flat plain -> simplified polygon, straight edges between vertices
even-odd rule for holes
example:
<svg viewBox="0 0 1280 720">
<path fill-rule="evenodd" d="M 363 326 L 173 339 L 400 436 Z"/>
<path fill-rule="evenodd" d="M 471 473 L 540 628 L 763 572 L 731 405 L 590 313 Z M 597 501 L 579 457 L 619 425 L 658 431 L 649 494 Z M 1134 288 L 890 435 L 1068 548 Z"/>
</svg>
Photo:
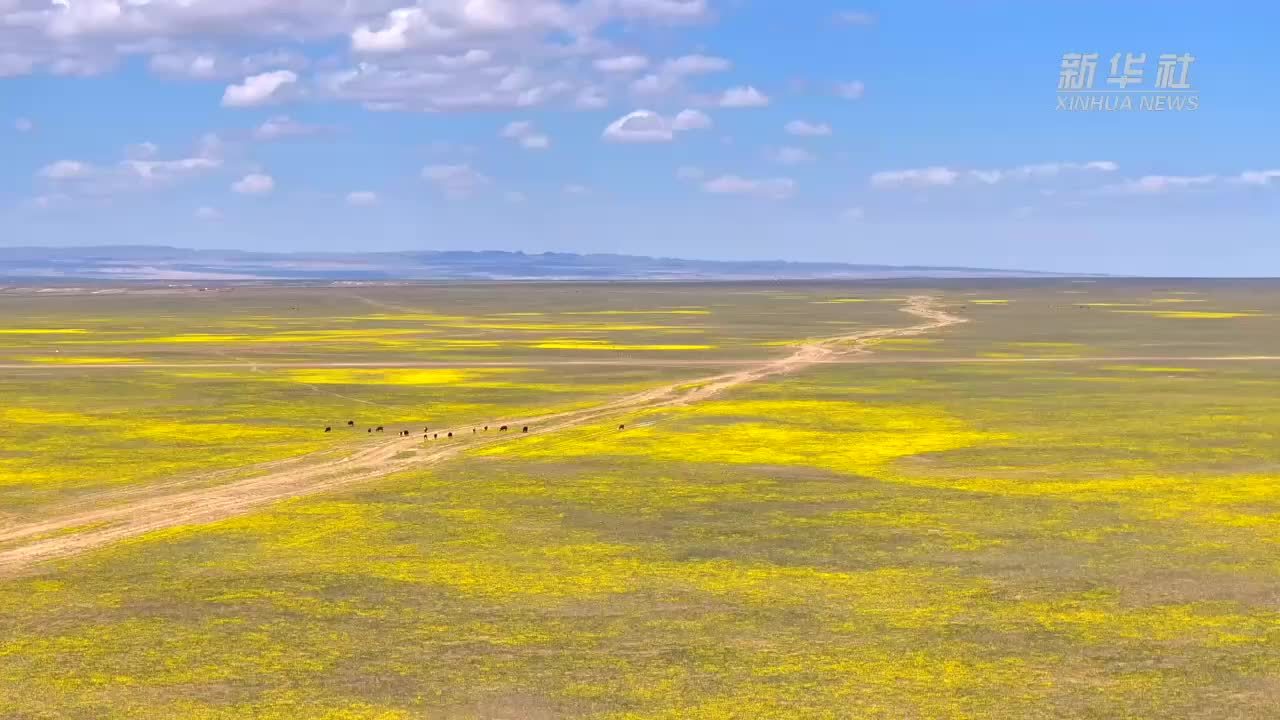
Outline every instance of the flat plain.
<svg viewBox="0 0 1280 720">
<path fill-rule="evenodd" d="M 0 293 L 0 716 L 16 718 L 321 718 L 332 720 L 447 718 L 1271 718 L 1280 706 L 1280 284 L 1262 282 L 1049 280 L 756 284 L 502 284 L 98 290 Z"/>
</svg>

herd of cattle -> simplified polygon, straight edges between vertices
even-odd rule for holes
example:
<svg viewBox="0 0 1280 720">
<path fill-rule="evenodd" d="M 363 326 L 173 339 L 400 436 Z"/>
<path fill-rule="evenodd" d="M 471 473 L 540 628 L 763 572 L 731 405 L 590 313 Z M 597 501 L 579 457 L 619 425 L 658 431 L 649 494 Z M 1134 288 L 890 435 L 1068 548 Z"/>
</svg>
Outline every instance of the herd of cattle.
<svg viewBox="0 0 1280 720">
<path fill-rule="evenodd" d="M 440 435 L 439 433 L 432 434 L 429 428 L 424 427 L 423 434 L 423 439 L 439 439 Z M 385 426 L 369 427 L 366 432 L 370 434 L 385 432 Z M 398 433 L 402 437 L 410 437 L 412 433 L 408 430 L 403 430 Z M 498 432 L 506 432 L 510 429 L 508 425 L 503 425 L 498 428 Z M 352 419 L 347 422 L 347 427 L 354 428 L 356 424 Z M 324 432 L 332 434 L 333 430 L 332 426 L 326 426 Z M 529 426 L 523 426 L 522 433 L 529 433 Z M 447 439 L 453 438 L 454 432 L 447 432 Z M 485 425 L 482 430 L 487 433 L 490 429 L 490 426 Z M 476 428 L 472 428 L 473 435 L 481 431 Z M 618 430 L 625 430 L 625 425 L 619 425 Z"/>
</svg>

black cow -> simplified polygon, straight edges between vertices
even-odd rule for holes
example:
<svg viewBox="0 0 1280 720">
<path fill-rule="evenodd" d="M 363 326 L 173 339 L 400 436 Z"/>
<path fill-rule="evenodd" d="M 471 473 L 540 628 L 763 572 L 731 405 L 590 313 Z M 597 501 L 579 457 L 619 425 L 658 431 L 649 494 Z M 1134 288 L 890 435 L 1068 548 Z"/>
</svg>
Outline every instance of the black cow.
<svg viewBox="0 0 1280 720">
<path fill-rule="evenodd" d="M 625 428 L 625 424 L 621 424 L 618 429 L 620 430 L 624 430 Z"/>
<path fill-rule="evenodd" d="M 489 430 L 489 426 L 487 424 L 485 427 L 484 425 L 484 430 L 487 431 Z"/>
<path fill-rule="evenodd" d="M 330 427 L 326 427 L 325 429 L 325 433 L 330 433 L 332 432 L 332 428 Z"/>
<path fill-rule="evenodd" d="M 529 427 L 528 426 L 524 426 L 523 428 L 523 432 L 526 433 L 530 432 L 529 431 Z"/>
<path fill-rule="evenodd" d="M 354 421 L 350 421 L 350 419 L 347 424 L 348 427 L 354 427 L 355 425 Z"/>
<path fill-rule="evenodd" d="M 448 433 L 448 438 L 452 438 L 453 437 L 453 433 L 451 432 Z"/>
<path fill-rule="evenodd" d="M 504 425 L 500 427 L 499 430 L 504 432 L 508 430 L 509 429 L 508 426 Z"/>
<path fill-rule="evenodd" d="M 379 426 L 376 428 L 376 432 L 380 433 L 384 432 L 384 428 L 383 426 Z"/>
<path fill-rule="evenodd" d="M 438 439 L 439 435 L 438 433 L 435 433 L 433 439 Z"/>
</svg>

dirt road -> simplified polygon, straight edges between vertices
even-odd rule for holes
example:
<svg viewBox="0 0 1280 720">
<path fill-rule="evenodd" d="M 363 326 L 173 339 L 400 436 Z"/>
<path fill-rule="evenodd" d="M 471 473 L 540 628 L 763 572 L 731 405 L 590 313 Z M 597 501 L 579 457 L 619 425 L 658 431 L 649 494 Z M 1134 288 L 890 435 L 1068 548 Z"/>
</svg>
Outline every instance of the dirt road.
<svg viewBox="0 0 1280 720">
<path fill-rule="evenodd" d="M 467 427 L 438 429 L 441 438 L 454 431 L 455 440 L 424 443 L 420 437 L 389 438 L 345 456 L 320 455 L 258 466 L 261 473 L 212 487 L 195 487 L 176 481 L 145 489 L 96 496 L 94 508 L 0 529 L 0 574 L 13 574 L 43 562 L 69 557 L 143 534 L 177 526 L 208 523 L 239 515 L 278 501 L 329 491 L 411 469 L 432 466 L 469 450 L 501 442 L 515 441 L 526 436 L 519 432 L 475 434 Z M 931 296 L 912 296 L 902 310 L 925 321 L 913 326 L 865 331 L 802 344 L 791 356 L 752 365 L 732 372 L 668 385 L 629 395 L 588 409 L 506 421 L 512 428 L 531 425 L 531 434 L 545 434 L 638 411 L 682 405 L 706 400 L 734 387 L 837 359 L 865 355 L 874 340 L 918 335 L 967 321 L 944 311 Z"/>
</svg>

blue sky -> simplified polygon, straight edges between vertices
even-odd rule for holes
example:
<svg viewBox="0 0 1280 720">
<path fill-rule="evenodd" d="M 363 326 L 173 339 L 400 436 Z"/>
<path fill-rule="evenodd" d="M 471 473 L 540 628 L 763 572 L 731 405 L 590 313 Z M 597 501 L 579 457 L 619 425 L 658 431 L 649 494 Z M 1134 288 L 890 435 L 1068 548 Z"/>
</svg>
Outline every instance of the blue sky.
<svg viewBox="0 0 1280 720">
<path fill-rule="evenodd" d="M 1028 2 L 765 2 L 756 0 L 174 0 L 0 0 L 0 245 L 159 244 L 281 250 L 493 249 L 622 253 L 725 259 L 788 259 L 1186 275 L 1280 275 L 1280 103 L 1270 57 L 1280 10 L 1268 4 Z M 1188 53 L 1197 111 L 1065 112 L 1056 107 L 1062 55 L 1098 52 L 1096 89 L 1105 89 L 1112 54 L 1147 53 L 1142 89 L 1153 89 L 1158 55 Z"/>
</svg>

